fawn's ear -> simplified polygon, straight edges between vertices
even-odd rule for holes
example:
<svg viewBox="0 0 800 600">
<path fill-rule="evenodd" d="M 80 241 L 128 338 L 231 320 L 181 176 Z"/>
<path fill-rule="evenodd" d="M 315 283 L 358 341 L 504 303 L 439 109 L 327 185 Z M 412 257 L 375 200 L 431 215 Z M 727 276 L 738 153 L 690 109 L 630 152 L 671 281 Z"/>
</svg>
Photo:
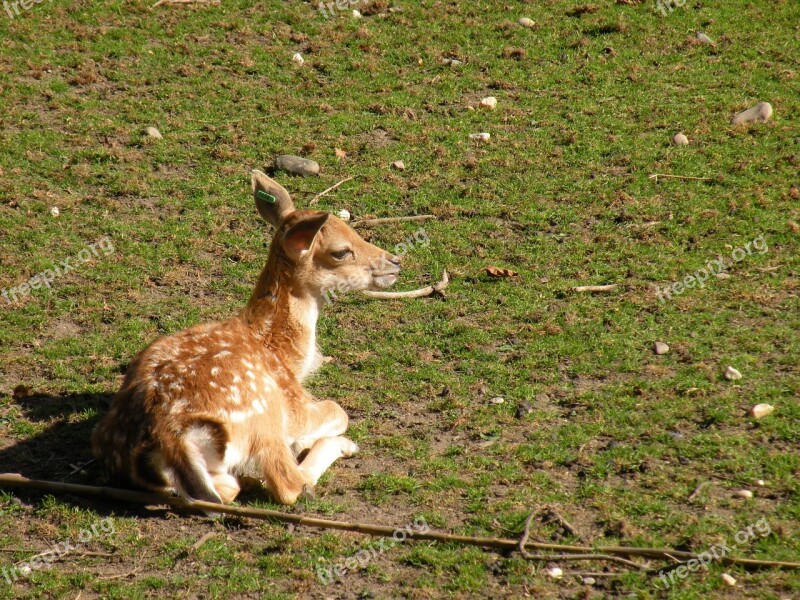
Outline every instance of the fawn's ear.
<svg viewBox="0 0 800 600">
<path fill-rule="evenodd" d="M 257 170 L 252 170 L 252 188 L 257 209 L 261 216 L 277 228 L 287 215 L 295 211 L 294 205 L 288 192 L 282 186 L 262 172 Z"/>
<path fill-rule="evenodd" d="M 317 235 L 322 227 L 328 219 L 329 214 L 322 212 L 313 212 L 299 220 L 288 229 L 284 234 L 283 243 L 284 249 L 292 260 L 296 261 L 307 255 L 311 248 Z"/>
</svg>

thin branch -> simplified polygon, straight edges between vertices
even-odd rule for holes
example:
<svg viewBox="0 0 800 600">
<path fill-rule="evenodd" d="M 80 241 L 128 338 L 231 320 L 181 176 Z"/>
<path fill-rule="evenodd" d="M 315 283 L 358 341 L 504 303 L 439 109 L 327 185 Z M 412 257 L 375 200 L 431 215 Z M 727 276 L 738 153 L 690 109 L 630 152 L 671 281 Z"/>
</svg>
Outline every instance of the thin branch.
<svg viewBox="0 0 800 600">
<path fill-rule="evenodd" d="M 420 221 L 432 219 L 436 219 L 436 215 L 416 215 L 412 216 L 367 219 L 353 222 L 351 226 L 356 227 L 377 225 L 380 224 L 407 221 Z"/>
<path fill-rule="evenodd" d="M 644 570 L 647 568 L 632 561 L 617 556 L 613 556 L 606 554 L 591 553 L 581 554 L 534 554 L 527 551 L 526 546 L 530 545 L 529 540 L 531 524 L 537 512 L 535 511 L 530 514 L 526 520 L 523 533 L 518 543 L 518 549 L 521 555 L 526 559 L 547 562 L 567 561 L 578 560 L 594 560 L 614 562 L 632 567 L 638 570 Z"/>
<path fill-rule="evenodd" d="M 161 5 L 193 4 L 200 4 L 219 5 L 221 0 L 159 0 L 151 6 L 151 9 L 155 8 Z"/>
<path fill-rule="evenodd" d="M 691 501 L 698 496 L 703 489 L 705 487 L 711 483 L 710 481 L 705 481 L 700 483 L 690 495 L 687 499 L 687 501 Z"/>
<path fill-rule="evenodd" d="M 547 514 L 551 517 L 550 520 L 553 520 L 560 524 L 566 531 L 575 537 L 582 541 L 583 538 L 577 529 L 559 513 L 554 509 L 552 507 L 548 507 L 545 512 Z"/>
<path fill-rule="evenodd" d="M 103 499 L 137 503 L 147 505 L 166 505 L 179 509 L 207 513 L 219 513 L 264 520 L 271 520 L 303 526 L 352 532 L 381 537 L 391 537 L 397 532 L 397 527 L 325 519 L 267 509 L 244 507 L 189 500 L 179 497 L 114 488 L 27 479 L 18 474 L 0 474 L 0 488 L 14 488 L 33 489 L 51 493 L 74 494 Z M 602 554 L 626 557 L 636 556 L 662 560 L 674 558 L 683 562 L 700 558 L 696 553 L 662 548 L 651 548 L 616 546 L 595 547 L 532 542 L 527 542 L 524 547 L 570 554 Z M 520 540 L 485 537 L 475 537 L 432 531 L 404 530 L 407 539 L 435 541 L 506 550 L 517 550 L 520 546 Z M 800 569 L 800 562 L 777 561 L 723 556 L 717 561 L 722 564 L 734 564 L 753 568 L 766 567 L 781 567 L 791 569 Z"/>
<path fill-rule="evenodd" d="M 321 192 L 317 194 L 309 201 L 309 205 L 315 205 L 319 200 L 321 198 L 330 192 L 334 190 L 344 183 L 355 178 L 351 176 L 346 178 L 331 186 Z"/>
<path fill-rule="evenodd" d="M 578 292 L 604 292 L 611 291 L 617 288 L 619 284 L 609 284 L 605 285 L 592 285 L 572 287 L 573 291 Z"/>
<path fill-rule="evenodd" d="M 443 269 L 442 279 L 437 283 L 431 286 L 415 290 L 399 292 L 372 291 L 366 290 L 361 293 L 375 299 L 390 299 L 413 298 L 425 297 L 434 294 L 443 294 L 443 290 L 449 285 L 450 279 L 448 272 Z"/>
<path fill-rule="evenodd" d="M 686 176 L 667 174 L 660 174 L 656 173 L 648 176 L 648 178 L 653 180 L 657 183 L 659 178 L 666 178 L 687 180 L 704 181 L 712 181 L 716 178 L 706 177 L 700 177 Z"/>
</svg>

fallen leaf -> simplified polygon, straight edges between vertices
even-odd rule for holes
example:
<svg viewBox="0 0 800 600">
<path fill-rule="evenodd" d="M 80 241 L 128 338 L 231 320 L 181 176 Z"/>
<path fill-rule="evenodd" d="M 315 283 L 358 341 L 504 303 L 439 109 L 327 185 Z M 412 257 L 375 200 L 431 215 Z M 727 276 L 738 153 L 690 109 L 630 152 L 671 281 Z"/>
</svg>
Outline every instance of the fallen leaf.
<svg viewBox="0 0 800 600">
<path fill-rule="evenodd" d="M 510 269 L 501 268 L 493 266 L 490 266 L 485 268 L 487 274 L 493 277 L 515 277 L 519 275 L 519 273 Z"/>
<path fill-rule="evenodd" d="M 335 148 L 335 154 L 338 160 L 339 159 L 344 159 L 347 157 L 347 153 L 343 149 Z"/>
<path fill-rule="evenodd" d="M 26 397 L 31 395 L 31 388 L 22 384 L 15 387 L 12 394 L 13 399 L 18 400 Z"/>
</svg>

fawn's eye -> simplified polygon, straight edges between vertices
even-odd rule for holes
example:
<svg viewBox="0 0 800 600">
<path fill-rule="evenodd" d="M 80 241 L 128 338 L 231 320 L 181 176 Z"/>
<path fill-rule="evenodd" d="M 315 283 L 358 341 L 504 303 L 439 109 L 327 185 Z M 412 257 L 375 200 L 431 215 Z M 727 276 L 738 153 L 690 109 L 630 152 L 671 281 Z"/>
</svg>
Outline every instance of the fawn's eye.
<svg viewBox="0 0 800 600">
<path fill-rule="evenodd" d="M 346 248 L 344 249 L 338 250 L 331 253 L 332 257 L 337 260 L 343 260 L 350 255 L 353 254 L 351 249 Z"/>
</svg>

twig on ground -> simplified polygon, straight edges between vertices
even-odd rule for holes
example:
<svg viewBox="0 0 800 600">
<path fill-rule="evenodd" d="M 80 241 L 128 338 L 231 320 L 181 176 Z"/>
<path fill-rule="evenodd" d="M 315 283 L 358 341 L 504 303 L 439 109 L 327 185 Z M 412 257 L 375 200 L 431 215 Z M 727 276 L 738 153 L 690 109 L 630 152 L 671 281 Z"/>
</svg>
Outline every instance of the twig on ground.
<svg viewBox="0 0 800 600">
<path fill-rule="evenodd" d="M 74 494 L 97 498 L 123 501 L 147 505 L 166 505 L 179 509 L 207 513 L 218 513 L 327 529 L 353 532 L 380 537 L 392 537 L 398 529 L 393 526 L 331 520 L 272 510 L 219 504 L 200 501 L 192 501 L 179 497 L 121 489 L 28 479 L 18 474 L 0 474 L 0 488 L 15 488 L 32 489 L 53 493 Z M 694 559 L 699 560 L 699 554 L 671 549 L 616 546 L 594 547 L 533 542 L 526 542 L 525 547 L 571 554 L 612 555 L 616 557 L 627 557 L 636 556 L 659 560 L 672 559 L 684 562 Z M 520 541 L 512 539 L 467 536 L 434 531 L 405 530 L 406 539 L 436 541 L 505 550 L 519 550 Z M 721 564 L 733 564 L 751 568 L 780 567 L 790 569 L 800 569 L 800 562 L 777 561 L 723 556 L 717 561 Z"/>
<path fill-rule="evenodd" d="M 558 522 L 566 531 L 575 537 L 582 541 L 583 538 L 576 528 L 569 522 L 559 513 L 554 509 L 552 507 L 548 507 L 545 511 L 546 514 L 549 514 L 551 520 Z"/>
<path fill-rule="evenodd" d="M 209 531 L 198 539 L 194 544 L 185 551 L 188 556 L 196 552 L 201 547 L 210 539 L 218 533 L 215 531 Z"/>
<path fill-rule="evenodd" d="M 699 495 L 703 488 L 710 484 L 712 482 L 708 481 L 705 481 L 700 483 L 690 495 L 687 499 L 687 501 L 691 501 Z"/>
<path fill-rule="evenodd" d="M 653 180 L 657 183 L 659 178 L 666 178 L 687 180 L 704 181 L 713 181 L 715 178 L 707 177 L 702 177 L 686 176 L 666 174 L 660 174 L 656 173 L 648 176 L 648 178 Z"/>
<path fill-rule="evenodd" d="M 161 5 L 192 4 L 200 4 L 219 5 L 221 0 L 159 0 L 151 6 L 151 9 L 157 7 Z"/>
<path fill-rule="evenodd" d="M 309 201 L 309 205 L 313 205 L 317 203 L 319 199 L 337 188 L 344 183 L 355 178 L 351 176 L 346 178 L 331 186 L 321 192 L 317 194 Z"/>
<path fill-rule="evenodd" d="M 407 221 L 420 221 L 438 218 L 434 215 L 414 215 L 412 216 L 396 217 L 365 219 L 353 222 L 352 227 L 368 226 L 389 223 Z"/>
<path fill-rule="evenodd" d="M 526 559 L 547 562 L 590 560 L 607 561 L 621 564 L 641 570 L 645 570 L 647 568 L 632 561 L 616 556 L 591 552 L 584 554 L 537 554 L 531 553 L 526 550 L 526 546 L 529 545 L 530 528 L 533 519 L 536 515 L 538 511 L 534 511 L 528 517 L 525 524 L 523 533 L 518 543 L 518 549 L 521 555 Z"/>
<path fill-rule="evenodd" d="M 619 284 L 609 284 L 605 285 L 592 285 L 572 287 L 573 291 L 578 292 L 604 292 L 611 291 L 617 288 Z"/>
<path fill-rule="evenodd" d="M 443 295 L 443 290 L 449 285 L 450 279 L 448 272 L 444 270 L 442 275 L 442 279 L 437 283 L 431 286 L 415 290 L 396 292 L 373 291 L 367 290 L 361 293 L 375 299 L 390 299 L 413 298 L 425 297 L 434 294 L 439 294 Z"/>
</svg>

